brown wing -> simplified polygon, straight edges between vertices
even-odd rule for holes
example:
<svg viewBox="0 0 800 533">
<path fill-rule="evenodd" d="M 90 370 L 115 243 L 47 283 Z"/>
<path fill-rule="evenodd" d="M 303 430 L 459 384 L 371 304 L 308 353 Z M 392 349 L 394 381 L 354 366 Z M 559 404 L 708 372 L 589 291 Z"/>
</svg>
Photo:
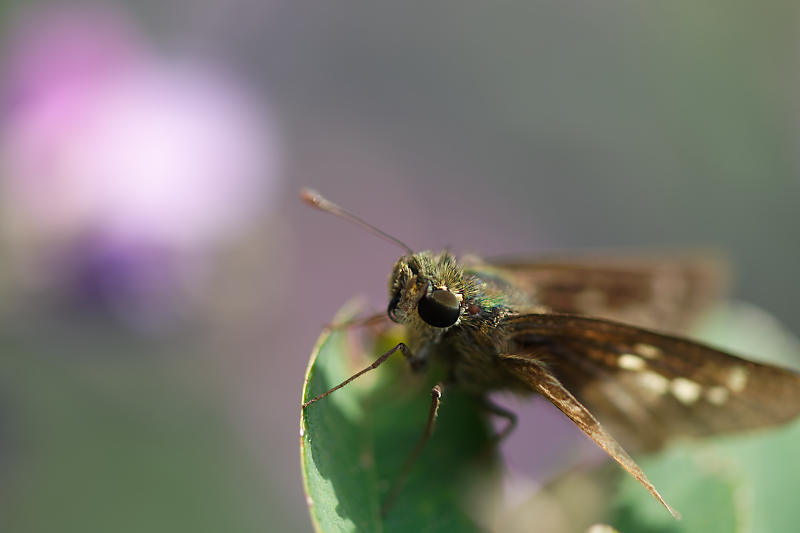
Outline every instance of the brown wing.
<svg viewBox="0 0 800 533">
<path fill-rule="evenodd" d="M 543 363 L 528 356 L 504 355 L 500 358 L 510 373 L 529 385 L 531 389 L 539 393 L 551 402 L 577 425 L 588 436 L 646 488 L 675 518 L 679 518 L 678 514 L 670 507 L 631 457 L 620 445 L 601 425 L 595 418 L 546 367 Z"/>
<path fill-rule="evenodd" d="M 702 436 L 750 429 L 784 423 L 800 415 L 800 375 L 788 370 L 743 359 L 699 343 L 605 320 L 579 316 L 531 314 L 508 319 L 505 324 L 512 352 L 533 354 L 544 363 L 557 379 L 629 448 L 656 449 L 669 439 L 684 436 Z"/>
<path fill-rule="evenodd" d="M 728 274 L 724 261 L 716 255 L 696 253 L 659 256 L 631 255 L 579 255 L 559 259 L 517 260 L 496 260 L 489 263 L 500 270 L 521 290 L 530 295 L 535 302 L 557 312 L 599 317 L 666 332 L 685 333 L 700 314 L 721 297 L 727 284 Z"/>
</svg>

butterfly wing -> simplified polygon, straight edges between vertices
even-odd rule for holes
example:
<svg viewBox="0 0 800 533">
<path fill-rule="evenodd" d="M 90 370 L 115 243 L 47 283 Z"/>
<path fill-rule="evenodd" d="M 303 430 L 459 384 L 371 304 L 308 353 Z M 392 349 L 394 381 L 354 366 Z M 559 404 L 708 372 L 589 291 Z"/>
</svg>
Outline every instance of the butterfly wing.
<svg viewBox="0 0 800 533">
<path fill-rule="evenodd" d="M 765 427 L 786 422 L 800 415 L 800 375 L 789 370 L 745 360 L 700 343 L 602 319 L 569 315 L 529 314 L 506 319 L 504 326 L 512 353 L 526 354 L 545 365 L 549 372 L 629 448 L 655 449 L 674 437 L 701 436 Z"/>
<path fill-rule="evenodd" d="M 636 463 L 615 439 L 603 427 L 592 414 L 553 374 L 541 361 L 530 357 L 514 355 L 505 355 L 500 357 L 508 370 L 516 377 L 529 385 L 531 389 L 545 397 L 567 416 L 599 446 L 605 451 L 649 491 L 676 519 L 680 517 L 666 502 Z"/>
<path fill-rule="evenodd" d="M 577 255 L 572 257 L 528 259 L 503 259 L 490 261 L 491 266 L 502 272 L 518 289 L 529 295 L 534 302 L 556 312 L 599 317 L 666 332 L 679 333 L 687 331 L 699 315 L 721 297 L 727 284 L 728 274 L 725 262 L 714 254 L 687 253 L 661 256 L 653 255 Z"/>
</svg>

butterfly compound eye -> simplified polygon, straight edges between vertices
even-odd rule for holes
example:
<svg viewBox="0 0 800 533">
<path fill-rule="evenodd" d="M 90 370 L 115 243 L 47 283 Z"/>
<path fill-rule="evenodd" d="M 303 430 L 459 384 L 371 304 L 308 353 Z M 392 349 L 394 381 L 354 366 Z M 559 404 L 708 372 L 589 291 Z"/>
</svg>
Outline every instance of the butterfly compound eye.
<svg viewBox="0 0 800 533">
<path fill-rule="evenodd" d="M 435 327 L 443 328 L 454 325 L 460 316 L 460 303 L 456 296 L 451 292 L 447 290 L 437 289 L 430 294 L 422 298 L 419 302 L 417 308 L 420 317 L 427 323 Z"/>
</svg>

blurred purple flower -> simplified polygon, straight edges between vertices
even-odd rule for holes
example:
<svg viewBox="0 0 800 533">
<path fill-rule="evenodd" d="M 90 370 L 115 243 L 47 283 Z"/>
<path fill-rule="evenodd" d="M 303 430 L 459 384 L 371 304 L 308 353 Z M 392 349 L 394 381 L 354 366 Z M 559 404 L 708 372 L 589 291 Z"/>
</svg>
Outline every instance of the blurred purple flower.
<svg viewBox="0 0 800 533">
<path fill-rule="evenodd" d="M 133 24 L 118 10 L 82 8 L 28 13 L 10 39 L 0 90 L 0 197 L 5 213 L 6 236 L 13 249 L 32 256 L 22 262 L 36 262 L 34 274 L 56 278 L 33 283 L 81 291 L 88 299 L 113 300 L 114 306 L 140 306 L 151 295 L 162 309 L 167 287 L 190 280 L 212 247 L 237 234 L 271 203 L 278 180 L 276 138 L 264 109 L 245 89 L 221 73 L 186 62 L 169 61 L 153 54 Z"/>
</svg>

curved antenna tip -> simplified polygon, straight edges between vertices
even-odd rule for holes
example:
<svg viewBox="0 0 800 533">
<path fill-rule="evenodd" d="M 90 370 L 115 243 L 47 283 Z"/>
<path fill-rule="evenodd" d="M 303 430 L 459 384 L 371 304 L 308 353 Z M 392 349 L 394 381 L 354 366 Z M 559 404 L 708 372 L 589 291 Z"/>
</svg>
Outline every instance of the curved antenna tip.
<svg viewBox="0 0 800 533">
<path fill-rule="evenodd" d="M 326 212 L 333 214 L 356 224 L 376 235 L 405 249 L 410 255 L 414 253 L 411 248 L 401 241 L 365 221 L 364 220 L 325 198 L 315 190 L 308 188 L 302 188 L 300 191 L 300 199 L 311 206 Z"/>
<path fill-rule="evenodd" d="M 318 206 L 322 198 L 319 192 L 313 189 L 304 187 L 300 191 L 300 196 L 301 200 L 313 206 Z"/>
</svg>

